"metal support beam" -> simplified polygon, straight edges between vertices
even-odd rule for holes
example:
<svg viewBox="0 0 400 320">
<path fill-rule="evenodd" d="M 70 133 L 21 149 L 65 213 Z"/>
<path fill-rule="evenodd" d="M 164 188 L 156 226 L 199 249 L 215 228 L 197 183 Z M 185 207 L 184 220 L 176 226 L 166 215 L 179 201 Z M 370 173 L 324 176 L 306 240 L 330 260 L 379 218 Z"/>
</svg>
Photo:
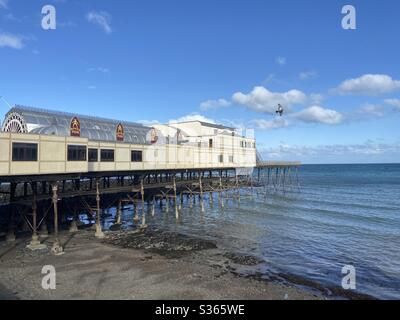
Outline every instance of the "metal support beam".
<svg viewBox="0 0 400 320">
<path fill-rule="evenodd" d="M 71 222 L 69 230 L 70 233 L 75 233 L 79 231 L 78 228 L 77 222 L 78 218 L 77 207 L 76 203 L 74 201 L 73 210 L 73 220 Z"/>
<path fill-rule="evenodd" d="M 46 248 L 46 245 L 42 244 L 39 240 L 39 237 L 37 231 L 37 205 L 36 198 L 37 194 L 36 192 L 36 188 L 33 188 L 34 196 L 33 194 L 34 198 L 32 205 L 32 229 L 33 229 L 32 233 L 32 237 L 31 241 L 27 247 L 29 249 L 33 251 L 37 250 L 41 250 Z"/>
<path fill-rule="evenodd" d="M 58 184 L 53 182 L 52 187 L 52 191 L 53 195 L 52 198 L 54 217 L 54 242 L 51 251 L 54 255 L 62 255 L 64 252 L 63 248 L 60 243 L 59 238 L 58 214 Z"/>
<path fill-rule="evenodd" d="M 178 220 L 179 218 L 179 212 L 177 202 L 177 192 L 176 177 L 177 176 L 173 175 L 173 183 L 174 199 L 174 203 L 176 219 Z"/>
<path fill-rule="evenodd" d="M 96 238 L 101 239 L 105 237 L 101 227 L 101 218 L 100 199 L 100 190 L 99 185 L 100 183 L 98 179 L 96 179 L 96 226 L 95 231 L 96 229 L 95 236 Z"/>
</svg>

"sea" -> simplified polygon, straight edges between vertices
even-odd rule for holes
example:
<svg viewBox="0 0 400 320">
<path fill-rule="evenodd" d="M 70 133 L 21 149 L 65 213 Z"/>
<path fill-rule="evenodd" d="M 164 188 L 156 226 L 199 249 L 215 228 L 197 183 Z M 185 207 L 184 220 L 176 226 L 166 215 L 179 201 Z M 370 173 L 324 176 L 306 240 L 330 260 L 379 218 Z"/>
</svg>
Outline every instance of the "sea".
<svg viewBox="0 0 400 320">
<path fill-rule="evenodd" d="M 341 287 L 344 277 L 348 276 L 351 269 L 356 292 L 380 299 L 400 299 L 400 164 L 352 164 L 350 165 L 303 165 L 300 170 L 298 184 L 283 190 L 267 189 L 255 189 L 252 197 L 242 197 L 240 202 L 233 198 L 227 199 L 224 209 L 219 205 L 217 193 L 213 197 L 213 204 L 210 203 L 209 194 L 205 199 L 205 209 L 203 213 L 198 203 L 191 209 L 185 199 L 178 221 L 172 206 L 168 215 L 156 205 L 156 216 L 147 215 L 147 224 L 154 227 L 216 242 L 219 248 L 240 254 L 256 256 L 261 262 L 260 266 L 248 267 L 243 272 L 260 274 L 267 279 L 281 274 L 292 275 L 316 283 L 324 287 Z M 125 227 L 129 227 L 132 222 L 132 210 L 125 210 L 123 216 Z"/>
</svg>

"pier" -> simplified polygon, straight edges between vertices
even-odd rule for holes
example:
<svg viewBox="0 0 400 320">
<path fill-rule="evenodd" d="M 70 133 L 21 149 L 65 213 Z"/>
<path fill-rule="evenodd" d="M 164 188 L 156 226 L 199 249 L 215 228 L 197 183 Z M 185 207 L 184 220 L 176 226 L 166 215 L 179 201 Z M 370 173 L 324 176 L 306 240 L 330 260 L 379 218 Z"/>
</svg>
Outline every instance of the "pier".
<svg viewBox="0 0 400 320">
<path fill-rule="evenodd" d="M 217 205 L 223 210 L 232 200 L 240 203 L 241 199 L 262 195 L 266 197 L 269 192 L 282 192 L 299 186 L 298 171 L 301 164 L 296 162 L 263 162 L 257 153 L 255 140 L 238 133 L 233 128 L 199 122 L 181 123 L 148 127 L 136 124 L 22 107 L 15 107 L 7 114 L 0 137 L 2 152 L 0 159 L 0 222 L 7 231 L 6 240 L 11 243 L 16 240 L 17 231 L 31 232 L 32 238 L 27 247 L 32 250 L 43 249 L 43 240 L 52 232 L 52 251 L 56 256 L 65 253 L 59 238 L 60 226 L 68 226 L 70 233 L 78 232 L 79 214 L 86 214 L 92 224 L 95 238 L 104 238 L 102 227 L 102 213 L 112 207 L 117 208 L 113 228 L 121 226 L 121 213 L 125 206 L 131 208 L 132 219 L 139 228 L 146 228 L 146 214 L 154 215 L 156 206 L 174 214 L 177 220 L 185 213 L 185 205 L 190 208 L 198 206 L 203 214 L 206 210 L 206 201 L 212 206 Z"/>
</svg>

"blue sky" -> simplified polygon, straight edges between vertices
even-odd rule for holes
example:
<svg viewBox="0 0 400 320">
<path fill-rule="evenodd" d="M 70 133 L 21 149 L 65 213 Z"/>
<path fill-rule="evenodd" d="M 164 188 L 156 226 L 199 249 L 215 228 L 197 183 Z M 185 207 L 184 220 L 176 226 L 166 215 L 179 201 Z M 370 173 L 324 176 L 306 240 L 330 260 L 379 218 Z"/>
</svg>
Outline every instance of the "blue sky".
<svg viewBox="0 0 400 320">
<path fill-rule="evenodd" d="M 197 118 L 240 127 L 255 129 L 259 150 L 267 160 L 300 160 L 307 163 L 400 162 L 400 69 L 399 59 L 400 3 L 396 1 L 331 1 L 203 0 L 144 1 L 76 0 L 0 0 L 0 93 L 11 103 L 148 123 Z M 357 30 L 344 30 L 341 26 L 342 6 L 352 4 L 357 9 Z M 47 4 L 55 5 L 57 15 L 57 30 L 41 29 L 42 7 Z M 277 117 L 274 112 L 279 102 L 287 109 L 283 118 Z M 8 110 L 6 103 L 0 102 L 0 118 Z"/>
</svg>

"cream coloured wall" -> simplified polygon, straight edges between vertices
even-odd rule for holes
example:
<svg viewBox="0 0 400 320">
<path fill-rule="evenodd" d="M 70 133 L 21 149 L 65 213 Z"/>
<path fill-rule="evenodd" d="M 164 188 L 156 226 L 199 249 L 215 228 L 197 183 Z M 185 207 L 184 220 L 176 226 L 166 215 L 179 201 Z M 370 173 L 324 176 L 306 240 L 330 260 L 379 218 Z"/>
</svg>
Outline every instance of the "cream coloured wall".
<svg viewBox="0 0 400 320">
<path fill-rule="evenodd" d="M 211 135 L 196 138 L 195 142 L 181 145 L 172 144 L 166 145 L 133 145 L 122 143 L 96 142 L 81 138 L 33 135 L 27 134 L 18 134 L 0 133 L 0 175 L 46 174 L 59 173 L 80 173 L 102 171 L 128 171 L 174 169 L 252 167 L 256 167 L 256 150 L 253 146 L 256 140 L 241 137 L 236 135 L 219 133 L 215 134 L 216 130 L 222 131 L 218 129 L 203 127 L 198 122 L 180 124 L 181 130 Z M 81 145 L 97 149 L 112 149 L 115 153 L 115 162 L 100 162 L 100 150 L 98 162 L 67 162 L 67 148 L 68 144 Z M 11 162 L 11 142 L 38 143 L 38 162 Z M 143 152 L 143 162 L 135 163 L 131 161 L 131 150 L 139 150 Z M 209 138 L 213 139 L 213 147 L 209 147 Z M 247 142 L 249 147 L 243 147 L 241 142 Z M 223 164 L 219 160 L 219 155 L 223 155 Z M 229 159 L 233 155 L 233 162 Z M 200 148 L 198 142 L 202 142 Z"/>
<path fill-rule="evenodd" d="M 0 133 L 0 175 L 8 175 L 9 173 L 9 162 L 10 146 L 10 134 L 8 133 Z"/>
</svg>

